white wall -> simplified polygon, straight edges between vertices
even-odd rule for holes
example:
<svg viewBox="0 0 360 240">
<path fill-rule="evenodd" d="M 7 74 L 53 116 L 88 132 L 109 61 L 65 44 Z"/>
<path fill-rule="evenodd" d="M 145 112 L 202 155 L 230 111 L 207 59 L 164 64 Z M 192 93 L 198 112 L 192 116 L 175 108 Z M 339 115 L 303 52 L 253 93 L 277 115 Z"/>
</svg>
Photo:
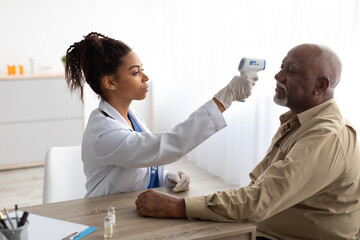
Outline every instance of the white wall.
<svg viewBox="0 0 360 240">
<path fill-rule="evenodd" d="M 34 59 L 36 73 L 45 69 L 54 72 L 62 71 L 63 67 L 60 60 L 69 46 L 91 31 L 96 31 L 126 42 L 138 53 L 144 63 L 144 67 L 154 86 L 156 109 L 168 108 L 169 97 L 188 98 L 188 94 L 192 96 L 191 102 L 183 100 L 183 104 L 187 106 L 190 112 L 227 82 L 235 72 L 239 59 L 243 56 L 265 57 L 268 61 L 267 72 L 260 75 L 265 81 L 273 83 L 273 76 L 276 72 L 282 58 L 290 47 L 303 42 L 314 42 L 328 45 L 336 50 L 344 62 L 343 80 L 353 79 L 353 72 L 357 67 L 357 59 L 359 55 L 359 37 L 360 22 L 358 0 L 343 1 L 339 0 L 295 1 L 278 0 L 266 1 L 226 0 L 110 0 L 101 1 L 91 0 L 0 0 L 0 74 L 5 74 L 7 63 L 25 63 L 25 72 L 30 70 L 29 58 Z M 356 89 L 351 84 L 340 83 L 338 93 L 355 94 Z M 172 120 L 168 121 L 163 118 L 155 124 L 155 129 L 168 128 L 166 121 L 172 126 Z M 360 118 L 354 115 L 354 111 L 346 107 L 346 111 L 360 128 Z M 171 115 L 175 118 L 188 116 L 186 112 L 182 116 Z M 197 68 L 196 76 L 191 68 Z M 207 85 L 203 85 L 204 79 L 208 79 Z M 265 88 L 272 85 L 263 83 Z M 339 99 L 346 106 L 346 101 Z"/>
<path fill-rule="evenodd" d="M 70 0 L 53 1 L 35 0 L 0 0 L 0 75 L 6 74 L 8 63 L 24 63 L 26 73 L 31 71 L 30 59 L 34 59 L 34 73 L 54 73 L 63 72 L 63 66 L 60 60 L 70 45 L 81 40 L 83 36 L 93 31 L 99 32 L 114 38 L 122 40 L 132 47 L 134 51 L 139 52 L 148 70 L 147 74 L 151 75 L 151 66 L 157 64 L 150 60 L 157 50 L 145 39 L 157 37 L 152 31 L 152 24 L 158 15 L 154 9 L 163 1 L 152 1 L 136 0 L 132 1 L 112 0 L 101 1 L 89 0 L 80 0 L 76 1 Z M 92 109 L 97 107 L 98 99 L 88 87 L 86 94 L 85 122 Z M 151 97 L 143 103 L 133 103 L 142 114 L 151 118 L 148 106 Z"/>
</svg>

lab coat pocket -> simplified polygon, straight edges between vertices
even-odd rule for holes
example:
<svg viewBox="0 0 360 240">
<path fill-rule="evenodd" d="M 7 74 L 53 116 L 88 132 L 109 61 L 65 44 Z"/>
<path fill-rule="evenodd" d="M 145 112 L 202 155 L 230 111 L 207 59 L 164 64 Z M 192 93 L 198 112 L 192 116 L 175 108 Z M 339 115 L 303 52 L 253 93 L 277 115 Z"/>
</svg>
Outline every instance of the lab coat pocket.
<svg viewBox="0 0 360 240">
<path fill-rule="evenodd" d="M 146 176 L 147 170 L 147 168 L 117 168 L 109 177 L 108 181 L 110 181 L 114 186 L 117 190 L 117 192 L 127 192 L 145 189 L 148 183 Z"/>
</svg>

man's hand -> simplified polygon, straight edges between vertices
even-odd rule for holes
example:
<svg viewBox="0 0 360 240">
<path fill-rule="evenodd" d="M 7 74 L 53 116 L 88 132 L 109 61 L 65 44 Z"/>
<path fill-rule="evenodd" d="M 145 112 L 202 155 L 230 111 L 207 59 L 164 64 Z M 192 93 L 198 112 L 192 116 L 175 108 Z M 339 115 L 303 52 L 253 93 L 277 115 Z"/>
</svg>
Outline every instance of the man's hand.
<svg viewBox="0 0 360 240">
<path fill-rule="evenodd" d="M 185 202 L 184 198 L 182 198 L 166 194 L 153 190 L 147 190 L 139 195 L 135 203 L 139 216 L 145 216 L 161 218 L 186 218 Z"/>
</svg>

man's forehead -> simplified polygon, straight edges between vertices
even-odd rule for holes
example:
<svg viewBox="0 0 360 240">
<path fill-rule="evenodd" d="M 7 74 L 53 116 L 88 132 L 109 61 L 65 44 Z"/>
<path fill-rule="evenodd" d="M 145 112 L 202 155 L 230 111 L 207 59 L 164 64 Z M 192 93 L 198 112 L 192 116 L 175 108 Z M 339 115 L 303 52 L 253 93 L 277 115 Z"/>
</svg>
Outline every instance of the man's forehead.
<svg viewBox="0 0 360 240">
<path fill-rule="evenodd" d="M 284 57 L 283 62 L 284 63 L 292 63 L 297 64 L 295 63 L 300 63 L 302 62 L 302 58 L 304 58 L 300 55 L 292 53 L 294 52 L 290 52 Z"/>
<path fill-rule="evenodd" d="M 303 57 L 313 57 L 318 56 L 321 52 L 322 51 L 320 47 L 318 45 L 310 44 L 302 44 L 304 45 L 299 45 L 291 49 L 288 53 L 288 55 L 294 56 L 302 58 Z"/>
<path fill-rule="evenodd" d="M 311 49 L 313 49 L 314 48 L 310 45 L 302 45 L 294 47 L 290 50 L 283 60 L 283 62 L 291 62 L 296 63 L 303 64 L 308 60 L 311 58 L 312 60 L 315 55 L 315 51 Z"/>
</svg>

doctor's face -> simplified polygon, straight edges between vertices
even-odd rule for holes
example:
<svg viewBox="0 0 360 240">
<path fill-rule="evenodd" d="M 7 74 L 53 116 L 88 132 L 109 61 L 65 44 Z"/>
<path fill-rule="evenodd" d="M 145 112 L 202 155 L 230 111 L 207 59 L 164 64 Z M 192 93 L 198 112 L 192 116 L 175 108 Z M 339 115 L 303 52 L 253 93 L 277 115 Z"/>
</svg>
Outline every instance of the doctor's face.
<svg viewBox="0 0 360 240">
<path fill-rule="evenodd" d="M 137 100 L 141 100 L 145 98 L 149 89 L 147 82 L 149 80 L 148 76 L 144 73 L 142 68 L 142 64 L 138 56 L 132 51 L 131 51 L 121 59 L 123 64 L 118 68 L 115 77 L 116 80 L 114 84 L 116 85 L 116 95 L 121 98 L 128 101 Z"/>
</svg>

